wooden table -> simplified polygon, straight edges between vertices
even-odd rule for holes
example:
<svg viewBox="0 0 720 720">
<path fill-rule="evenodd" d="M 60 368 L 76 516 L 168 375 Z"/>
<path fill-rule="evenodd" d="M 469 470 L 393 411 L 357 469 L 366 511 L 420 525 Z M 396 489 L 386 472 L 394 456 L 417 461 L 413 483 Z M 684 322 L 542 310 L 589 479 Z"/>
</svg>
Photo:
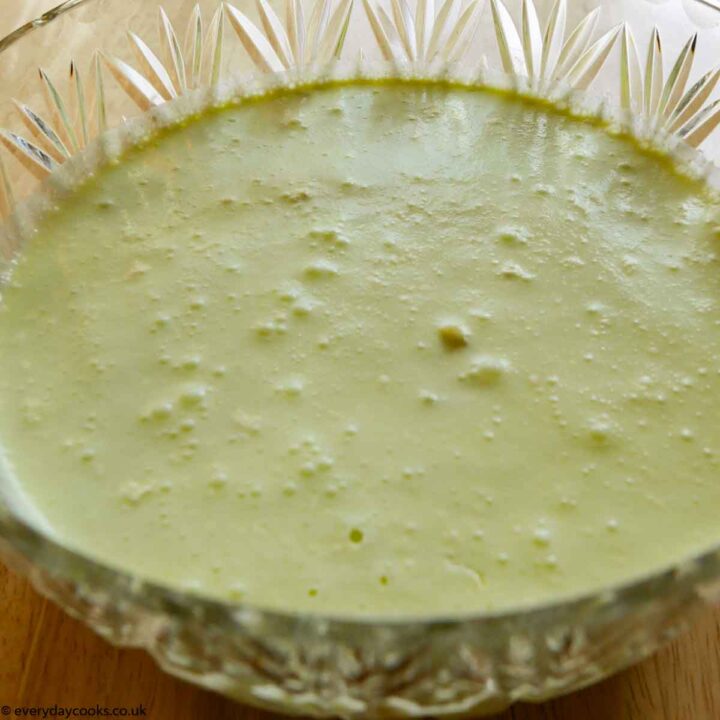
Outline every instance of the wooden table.
<svg viewBox="0 0 720 720">
<path fill-rule="evenodd" d="M 61 705 L 83 707 L 133 707 L 143 704 L 150 720 L 269 720 L 278 716 L 243 707 L 165 675 L 143 651 L 114 649 L 80 623 L 68 617 L 51 603 L 39 597 L 24 580 L 14 576 L 0 566 L 0 704 L 16 707 Z M 694 630 L 649 660 L 592 688 L 543 705 L 519 705 L 493 720 L 720 720 L 720 613 L 708 612 Z"/>
<path fill-rule="evenodd" d="M 0 705 L 21 706 L 136 706 L 143 703 L 151 720 L 270 720 L 271 715 L 245 708 L 164 675 L 144 652 L 114 649 L 77 621 L 70 619 L 50 603 L 40 598 L 25 581 L 13 576 L 0 566 Z M 517 706 L 495 720 L 720 720 L 720 613 L 708 613 L 693 631 L 648 661 L 593 688 L 541 706 Z M 0 0 L 0 35 L 57 3 L 52 0 Z"/>
</svg>

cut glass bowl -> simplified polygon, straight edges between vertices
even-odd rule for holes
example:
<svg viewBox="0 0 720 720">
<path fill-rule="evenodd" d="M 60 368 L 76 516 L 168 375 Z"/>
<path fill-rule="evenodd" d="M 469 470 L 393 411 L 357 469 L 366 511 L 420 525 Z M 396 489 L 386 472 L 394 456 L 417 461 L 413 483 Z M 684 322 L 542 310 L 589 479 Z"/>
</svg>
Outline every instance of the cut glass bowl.
<svg viewBox="0 0 720 720">
<path fill-rule="evenodd" d="M 53 169 L 149 110 L 162 123 L 185 99 L 221 98 L 238 86 L 256 91 L 273 84 L 365 72 L 497 82 L 564 103 L 582 105 L 645 138 L 670 147 L 717 184 L 715 164 L 720 150 L 712 135 L 720 120 L 716 48 L 720 45 L 720 5 L 713 0 L 606 0 L 597 8 L 587 1 L 435 0 L 285 0 L 218 4 L 216 0 L 166 0 L 161 7 L 148 0 L 71 0 L 0 41 L 0 240 L 0 271 L 19 250 L 18 211 Z M 343 618 L 266 611 L 248 605 L 215 601 L 145 581 L 68 550 L 47 538 L 14 502 L 10 483 L 0 477 L 0 552 L 10 566 L 28 576 L 38 590 L 116 645 L 145 647 L 168 672 L 242 701 L 283 712 L 354 717 L 398 717 L 495 713 L 516 700 L 539 701 L 590 684 L 648 655 L 683 629 L 706 604 L 720 602 L 720 548 L 621 586 L 528 609 L 422 619 Z"/>
</svg>

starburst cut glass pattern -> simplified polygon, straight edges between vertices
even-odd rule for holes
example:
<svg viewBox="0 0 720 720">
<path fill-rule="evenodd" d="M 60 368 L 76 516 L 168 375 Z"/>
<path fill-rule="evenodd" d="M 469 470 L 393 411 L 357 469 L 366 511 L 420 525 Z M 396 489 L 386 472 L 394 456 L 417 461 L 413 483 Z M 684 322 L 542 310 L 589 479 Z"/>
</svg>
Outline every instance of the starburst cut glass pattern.
<svg viewBox="0 0 720 720">
<path fill-rule="evenodd" d="M 720 123 L 720 101 L 710 99 L 720 77 L 720 69 L 708 71 L 687 89 L 697 45 L 697 34 L 686 42 L 665 79 L 661 36 L 656 28 L 651 35 L 643 68 L 631 29 L 624 23 L 598 34 L 600 7 L 588 13 L 572 28 L 568 27 L 568 0 L 556 0 L 542 26 L 533 0 L 521 0 L 517 22 L 503 0 L 417 0 L 413 9 L 407 0 L 389 0 L 389 10 L 382 5 L 387 0 L 361 0 L 365 18 L 382 58 L 397 68 L 410 68 L 417 76 L 444 74 L 477 44 L 480 25 L 487 23 L 495 40 L 494 47 L 479 47 L 481 67 L 488 66 L 486 51 L 497 53 L 500 69 L 526 91 L 549 98 L 575 91 L 585 91 L 609 67 L 607 60 L 618 45 L 620 73 L 618 101 L 627 125 L 644 137 L 673 133 L 693 148 L 701 144 Z M 197 4 L 187 18 L 183 42 L 164 8 L 158 8 L 159 46 L 155 51 L 152 44 L 131 29 L 127 32 L 131 60 L 97 50 L 84 78 L 76 61 L 71 59 L 65 93 L 42 67 L 38 72 L 46 107 L 32 107 L 18 100 L 13 101 L 25 132 L 0 129 L 0 144 L 36 181 L 44 178 L 63 162 L 85 148 L 97 136 L 126 120 L 125 114 L 111 113 L 106 98 L 109 77 L 138 112 L 144 112 L 196 90 L 212 89 L 233 74 L 234 67 L 223 60 L 227 42 L 239 42 L 247 59 L 258 74 L 295 72 L 328 67 L 341 58 L 347 36 L 362 19 L 362 13 L 353 13 L 353 0 L 317 0 L 308 8 L 302 0 L 286 0 L 283 20 L 266 0 L 255 0 L 256 20 L 230 3 L 220 3 L 212 15 L 205 18 Z M 0 155 L 0 212 L 8 216 L 19 198 L 27 194 L 27 181 L 15 192 L 16 173 L 9 173 Z"/>
<path fill-rule="evenodd" d="M 461 0 L 445 0 L 436 13 L 434 0 L 418 0 L 415 13 L 411 12 L 407 0 L 392 0 L 392 18 L 381 5 L 373 6 L 371 0 L 362 0 L 374 36 L 384 58 L 395 63 L 423 63 L 427 66 L 435 61 L 453 62 L 461 59 L 467 50 L 477 30 L 484 4 L 483 0 L 472 0 L 464 8 Z"/>
<path fill-rule="evenodd" d="M 559 84 L 577 91 L 586 90 L 601 70 L 611 51 L 620 32 L 621 27 L 615 27 L 593 42 L 600 13 L 599 8 L 586 15 L 566 37 L 567 5 L 566 0 L 558 0 L 551 11 L 543 32 L 533 0 L 522 0 L 520 27 L 516 27 L 508 10 L 501 0 L 491 0 L 492 18 L 503 68 L 505 72 L 515 77 L 527 78 L 532 89 L 540 94 L 549 93 Z"/>
<path fill-rule="evenodd" d="M 683 45 L 666 79 L 664 74 L 662 44 L 659 30 L 654 27 L 648 46 L 644 70 L 641 65 L 636 44 L 630 29 L 624 26 L 621 39 L 620 104 L 632 122 L 634 118 L 636 133 L 650 136 L 659 132 L 674 134 L 693 147 L 698 147 L 720 123 L 720 101 L 709 99 L 720 78 L 720 68 L 713 68 L 700 77 L 689 89 L 687 87 L 697 47 L 698 37 L 696 33 Z"/>
</svg>

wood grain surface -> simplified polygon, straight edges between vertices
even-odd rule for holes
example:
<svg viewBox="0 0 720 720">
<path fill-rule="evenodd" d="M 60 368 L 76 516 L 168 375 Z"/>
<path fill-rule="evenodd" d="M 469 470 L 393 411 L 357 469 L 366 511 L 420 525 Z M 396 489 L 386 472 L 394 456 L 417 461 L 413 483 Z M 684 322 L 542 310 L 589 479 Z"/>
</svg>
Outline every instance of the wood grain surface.
<svg viewBox="0 0 720 720">
<path fill-rule="evenodd" d="M 115 649 L 35 593 L 25 581 L 0 567 L 0 704 L 13 708 L 49 706 L 103 707 L 135 707 L 142 704 L 151 720 L 270 720 L 275 716 L 238 705 L 163 674 L 144 651 Z M 692 631 L 652 658 L 592 688 L 543 705 L 518 705 L 494 720 L 720 720 L 720 612 L 708 612 Z M 0 0 L 0 36 L 55 4 L 52 0 Z"/>
</svg>

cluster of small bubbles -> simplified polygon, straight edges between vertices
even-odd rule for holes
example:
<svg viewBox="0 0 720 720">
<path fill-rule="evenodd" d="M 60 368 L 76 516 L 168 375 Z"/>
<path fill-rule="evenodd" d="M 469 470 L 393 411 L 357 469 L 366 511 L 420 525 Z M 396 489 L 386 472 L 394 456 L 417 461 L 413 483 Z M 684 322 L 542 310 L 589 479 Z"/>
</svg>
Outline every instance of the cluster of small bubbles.
<svg viewBox="0 0 720 720">
<path fill-rule="evenodd" d="M 606 416 L 601 416 L 596 418 L 591 418 L 587 423 L 587 434 L 589 439 L 593 445 L 600 447 L 606 446 L 612 442 L 618 431 L 617 425 Z"/>
<path fill-rule="evenodd" d="M 469 369 L 459 375 L 459 379 L 475 386 L 482 387 L 490 387 L 499 384 L 503 379 L 511 370 L 511 364 L 506 358 L 489 355 L 481 355 L 473 358 Z"/>
<path fill-rule="evenodd" d="M 305 384 L 303 379 L 299 377 L 292 377 L 275 384 L 275 391 L 279 394 L 289 398 L 294 398 L 298 397 L 303 393 Z"/>
<path fill-rule="evenodd" d="M 132 505 L 137 505 L 150 496 L 154 492 L 154 487 L 152 483 L 141 483 L 135 480 L 131 480 L 124 485 L 120 491 L 120 497 L 125 504 Z"/>
<path fill-rule="evenodd" d="M 288 286 L 281 289 L 274 291 L 280 301 L 285 304 L 291 304 L 297 300 L 302 295 L 303 291 L 302 287 L 296 286 Z"/>
<path fill-rule="evenodd" d="M 543 547 L 547 546 L 550 544 L 552 537 L 552 533 L 550 529 L 544 526 L 540 526 L 534 530 L 533 535 L 533 543 L 538 546 Z"/>
<path fill-rule="evenodd" d="M 354 194 L 363 192 L 368 189 L 367 185 L 356 181 L 350 180 L 345 180 L 340 183 L 339 187 L 342 191 L 349 194 Z"/>
<path fill-rule="evenodd" d="M 561 261 L 562 267 L 571 268 L 577 268 L 584 267 L 586 263 L 579 256 L 575 255 L 570 255 L 565 257 Z"/>
<path fill-rule="evenodd" d="M 280 122 L 280 126 L 288 130 L 307 130 L 307 126 L 299 117 L 294 117 L 284 121 Z"/>
<path fill-rule="evenodd" d="M 293 192 L 289 191 L 281 193 L 279 197 L 282 201 L 292 205 L 295 205 L 307 202 L 312 199 L 312 194 L 306 190 L 300 190 Z"/>
<path fill-rule="evenodd" d="M 232 416 L 233 426 L 245 436 L 254 436 L 260 434 L 262 427 L 262 421 L 260 417 L 249 414 L 241 410 L 236 410 Z"/>
<path fill-rule="evenodd" d="M 202 358 L 198 355 L 192 355 L 182 358 L 176 365 L 175 363 L 174 368 L 181 371 L 190 372 L 198 370 L 202 363 Z"/>
<path fill-rule="evenodd" d="M 629 160 L 623 159 L 618 163 L 617 168 L 619 172 L 630 174 L 634 174 L 637 169 L 635 165 Z"/>
<path fill-rule="evenodd" d="M 313 229 L 308 235 L 311 247 L 316 248 L 322 246 L 327 247 L 332 251 L 345 248 L 350 245 L 350 241 L 336 230 L 332 229 Z"/>
<path fill-rule="evenodd" d="M 430 390 L 423 389 L 419 392 L 418 396 L 420 400 L 423 404 L 428 406 L 432 406 L 438 403 L 440 399 L 438 395 Z"/>
<path fill-rule="evenodd" d="M 307 436 L 298 443 L 291 446 L 288 451 L 289 455 L 294 456 L 299 456 L 301 464 L 299 471 L 300 476 L 304 478 L 311 478 L 321 475 L 326 475 L 331 471 L 335 464 L 335 460 L 331 453 L 323 449 L 319 442 L 312 436 Z"/>
<path fill-rule="evenodd" d="M 402 477 L 405 479 L 413 479 L 424 476 L 426 473 L 425 467 L 419 466 L 415 467 L 407 466 L 402 469 Z"/>
<path fill-rule="evenodd" d="M 339 275 L 339 269 L 336 263 L 322 258 L 309 263 L 304 269 L 303 272 L 304 277 L 309 280 L 318 280 L 330 278 Z"/>
<path fill-rule="evenodd" d="M 143 276 L 152 268 L 148 264 L 143 262 L 139 260 L 135 260 L 128 271 L 124 276 L 126 280 L 133 280 Z"/>
<path fill-rule="evenodd" d="M 147 236 L 130 227 L 126 227 L 122 232 L 121 236 L 124 242 L 130 243 L 132 244 L 141 242 L 144 238 L 145 240 Z"/>
<path fill-rule="evenodd" d="M 292 306 L 292 312 L 295 317 L 307 317 L 312 313 L 319 304 L 316 300 L 309 296 L 304 296 L 297 299 Z"/>
<path fill-rule="evenodd" d="M 496 238 L 498 242 L 509 245 L 527 245 L 530 233 L 527 228 L 523 227 L 509 226 L 502 226 L 496 230 Z"/>
<path fill-rule="evenodd" d="M 174 409 L 173 403 L 166 401 L 153 406 L 141 414 L 140 418 L 141 422 L 163 422 L 168 420 L 172 416 Z"/>
<path fill-rule="evenodd" d="M 191 461 L 194 457 L 199 443 L 197 439 L 191 437 L 185 441 L 180 452 L 180 458 L 184 461 Z"/>
<path fill-rule="evenodd" d="M 632 255 L 624 255 L 621 261 L 621 266 L 624 272 L 628 275 L 634 275 L 638 270 L 640 266 L 640 262 L 637 258 Z"/>
<path fill-rule="evenodd" d="M 607 308 L 602 302 L 598 301 L 592 301 L 587 304 L 585 308 L 587 313 L 592 316 L 604 316 L 607 312 Z"/>
<path fill-rule="evenodd" d="M 101 360 L 98 358 L 92 358 L 89 363 L 92 368 L 97 372 L 102 374 L 102 373 L 106 372 L 108 368 L 111 364 Z"/>
<path fill-rule="evenodd" d="M 166 313 L 159 313 L 155 316 L 150 330 L 155 331 L 160 330 L 166 328 L 170 324 L 172 319 L 171 316 Z"/>
<path fill-rule="evenodd" d="M 42 419 L 42 405 L 38 400 L 28 399 L 22 403 L 22 416 L 25 423 L 29 425 L 34 425 L 40 423 Z"/>
<path fill-rule="evenodd" d="M 179 399 L 180 404 L 185 407 L 189 407 L 204 406 L 208 395 L 208 388 L 203 385 L 195 384 L 197 385 L 189 385 L 184 388 L 180 394 Z"/>
<path fill-rule="evenodd" d="M 674 258 L 669 260 L 665 263 L 668 270 L 674 273 L 678 272 L 684 268 L 684 264 L 682 258 Z"/>
<path fill-rule="evenodd" d="M 325 473 L 330 471 L 334 465 L 334 461 L 332 457 L 326 456 L 321 456 L 316 459 L 305 462 L 300 469 L 300 475 L 306 478 L 310 478 L 322 473 Z"/>
<path fill-rule="evenodd" d="M 86 447 L 81 450 L 80 455 L 80 460 L 85 463 L 89 463 L 95 460 L 96 454 L 96 450 L 91 447 Z"/>
<path fill-rule="evenodd" d="M 345 436 L 350 437 L 356 436 L 359 432 L 359 428 L 357 424 L 351 422 L 346 425 L 343 432 L 344 432 Z"/>
<path fill-rule="evenodd" d="M 228 480 L 227 472 L 222 468 L 217 466 L 213 468 L 208 484 L 211 489 L 216 490 L 220 490 L 227 486 Z"/>
<path fill-rule="evenodd" d="M 469 313 L 470 317 L 471 317 L 475 320 L 483 323 L 488 322 L 493 319 L 493 315 L 490 310 L 483 308 L 473 308 Z"/>
<path fill-rule="evenodd" d="M 532 188 L 533 193 L 540 196 L 551 196 L 556 194 L 556 189 L 551 184 L 547 184 L 537 183 Z"/>
<path fill-rule="evenodd" d="M 293 481 L 287 481 L 282 488 L 282 492 L 285 496 L 290 497 L 294 496 L 297 493 L 298 487 L 297 483 Z"/>
<path fill-rule="evenodd" d="M 237 582 L 229 586 L 228 593 L 228 599 L 235 601 L 241 601 L 246 595 L 247 590 L 244 584 Z"/>
<path fill-rule="evenodd" d="M 179 425 L 179 431 L 186 433 L 191 432 L 196 428 L 196 423 L 194 419 L 190 418 L 186 418 L 181 421 Z"/>
<path fill-rule="evenodd" d="M 287 319 L 285 315 L 280 315 L 265 321 L 254 325 L 253 330 L 258 337 L 265 338 L 269 338 L 273 336 L 281 336 L 287 334 Z"/>
<path fill-rule="evenodd" d="M 535 274 L 522 267 L 519 263 L 508 261 L 502 264 L 499 269 L 497 274 L 501 277 L 510 280 L 521 280 L 526 282 L 530 282 L 535 278 Z"/>
</svg>

